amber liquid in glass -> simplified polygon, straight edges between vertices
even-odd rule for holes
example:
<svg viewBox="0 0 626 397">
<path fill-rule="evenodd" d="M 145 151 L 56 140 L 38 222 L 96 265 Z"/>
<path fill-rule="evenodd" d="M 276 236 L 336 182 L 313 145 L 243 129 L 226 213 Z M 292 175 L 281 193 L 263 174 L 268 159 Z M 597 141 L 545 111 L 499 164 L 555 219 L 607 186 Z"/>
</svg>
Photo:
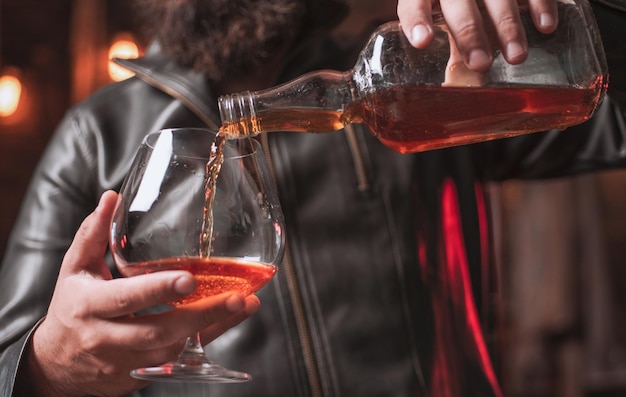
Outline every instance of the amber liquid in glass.
<svg viewBox="0 0 626 397">
<path fill-rule="evenodd" d="M 299 108 L 268 110 L 257 113 L 252 123 L 259 126 L 260 131 L 289 131 L 319 133 L 337 130 L 352 122 L 366 124 L 378 139 L 392 149 L 401 153 L 417 152 L 508 137 L 556 128 L 561 129 L 587 120 L 593 112 L 600 91 L 595 85 L 589 88 L 510 86 L 484 88 L 399 86 L 377 91 L 351 103 L 345 111 L 339 111 Z M 222 126 L 226 130 L 237 128 L 237 124 L 244 124 L 244 119 Z"/>
<path fill-rule="evenodd" d="M 193 274 L 197 282 L 197 288 L 193 293 L 169 304 L 173 306 L 177 306 L 193 302 L 203 298 L 226 292 L 238 292 L 244 295 L 248 295 L 260 289 L 276 274 L 277 267 L 266 263 L 221 257 L 186 257 L 182 256 L 139 263 L 128 266 L 124 269 L 124 277 L 169 270 L 184 270 Z"/>
</svg>

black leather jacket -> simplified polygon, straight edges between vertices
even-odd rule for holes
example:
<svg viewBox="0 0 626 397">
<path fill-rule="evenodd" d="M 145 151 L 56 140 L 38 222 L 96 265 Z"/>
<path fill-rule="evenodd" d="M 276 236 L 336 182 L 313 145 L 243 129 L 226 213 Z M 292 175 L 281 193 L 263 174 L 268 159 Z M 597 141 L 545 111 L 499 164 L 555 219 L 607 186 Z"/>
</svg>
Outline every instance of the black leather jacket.
<svg viewBox="0 0 626 397">
<path fill-rule="evenodd" d="M 430 396 L 443 384 L 467 395 L 496 395 L 492 367 L 483 347 L 490 351 L 493 314 L 484 298 L 491 285 L 487 205 L 482 182 L 507 178 L 542 178 L 626 165 L 626 126 L 623 111 L 608 97 L 591 121 L 563 132 L 553 131 L 523 137 L 411 155 L 401 155 L 388 150 L 360 125 L 345 131 L 319 135 L 273 133 L 261 138 L 272 165 L 287 223 L 288 251 L 277 277 L 259 293 L 263 305 L 259 313 L 209 345 L 210 355 L 225 366 L 251 373 L 255 379 L 250 383 L 207 386 L 154 384 L 135 395 L 294 396 Z M 138 145 L 146 134 L 163 127 L 218 125 L 215 100 L 203 75 L 180 68 L 156 51 L 140 60 L 126 62 L 139 76 L 107 87 L 69 111 L 49 144 L 33 177 L 0 270 L 0 397 L 10 397 L 22 351 L 33 327 L 45 315 L 62 258 L 83 218 L 94 209 L 101 194 L 108 189 L 118 190 Z M 623 33 L 606 42 L 609 67 L 624 61 Z M 617 84 L 610 95 L 624 99 L 624 85 Z M 614 69 L 611 77 L 623 82 L 624 69 Z M 454 370 L 454 378 L 445 378 L 445 370 Z M 473 292 L 474 306 L 464 304 Z"/>
</svg>

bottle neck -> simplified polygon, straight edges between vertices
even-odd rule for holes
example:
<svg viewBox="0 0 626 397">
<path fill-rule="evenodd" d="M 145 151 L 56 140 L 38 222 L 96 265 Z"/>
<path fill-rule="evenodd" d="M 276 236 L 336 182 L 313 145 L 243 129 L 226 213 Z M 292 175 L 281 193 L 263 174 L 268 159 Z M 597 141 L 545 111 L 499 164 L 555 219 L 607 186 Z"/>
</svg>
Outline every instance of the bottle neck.
<svg viewBox="0 0 626 397">
<path fill-rule="evenodd" d="M 218 101 L 223 130 L 228 137 L 252 136 L 266 131 L 286 131 L 322 133 L 341 129 L 351 121 L 344 118 L 344 111 L 355 98 L 355 91 L 351 73 L 327 70 L 308 73 L 287 83 L 261 91 L 239 93 L 221 96 Z"/>
<path fill-rule="evenodd" d="M 243 92 L 222 96 L 218 98 L 218 104 L 220 115 L 222 122 L 222 129 L 227 138 L 234 138 L 257 135 L 261 132 L 256 115 L 255 104 L 252 93 L 248 90 Z"/>
</svg>

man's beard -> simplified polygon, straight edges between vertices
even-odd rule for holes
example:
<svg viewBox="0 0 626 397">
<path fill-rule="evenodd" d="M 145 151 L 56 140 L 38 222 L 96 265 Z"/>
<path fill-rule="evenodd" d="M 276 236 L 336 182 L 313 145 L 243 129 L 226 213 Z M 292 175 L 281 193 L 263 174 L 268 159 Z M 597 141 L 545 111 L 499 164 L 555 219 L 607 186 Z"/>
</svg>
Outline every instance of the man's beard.
<svg viewBox="0 0 626 397">
<path fill-rule="evenodd" d="M 179 64 L 204 72 L 213 82 L 220 82 L 225 79 L 243 75 L 269 60 L 275 52 L 291 43 L 302 27 L 307 9 L 307 0 L 136 0 L 136 6 L 147 34 L 159 42 L 164 53 L 175 58 Z"/>
</svg>

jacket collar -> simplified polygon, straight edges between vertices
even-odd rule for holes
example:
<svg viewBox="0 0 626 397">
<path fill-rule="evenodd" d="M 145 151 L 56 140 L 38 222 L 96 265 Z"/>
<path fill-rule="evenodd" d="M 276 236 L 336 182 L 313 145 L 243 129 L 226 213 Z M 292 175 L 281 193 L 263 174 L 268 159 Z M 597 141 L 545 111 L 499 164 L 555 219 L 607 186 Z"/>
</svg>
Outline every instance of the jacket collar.
<svg viewBox="0 0 626 397">
<path fill-rule="evenodd" d="M 161 53 L 158 43 L 153 43 L 144 56 L 136 59 L 124 59 L 116 58 L 112 60 L 117 64 L 135 73 L 139 79 L 179 100 L 193 112 L 210 127 L 217 129 L 221 124 L 217 104 L 217 98 L 211 90 L 208 80 L 204 74 L 181 66 Z"/>
<path fill-rule="evenodd" d="M 217 129 L 221 124 L 216 94 L 212 91 L 208 78 L 202 73 L 179 65 L 175 61 L 163 54 L 158 43 L 154 42 L 149 47 L 144 56 L 136 59 L 112 59 L 115 63 L 135 73 L 137 77 L 152 86 L 164 92 L 180 101 L 199 117 L 207 126 Z M 298 41 L 299 45 L 293 48 L 288 56 L 286 64 L 277 83 L 285 82 L 312 70 L 321 69 L 333 69 L 344 70 L 352 66 L 356 55 L 360 49 L 358 45 L 350 50 L 342 49 L 336 46 L 332 39 L 319 31 L 320 34 L 310 34 L 305 38 Z"/>
</svg>

